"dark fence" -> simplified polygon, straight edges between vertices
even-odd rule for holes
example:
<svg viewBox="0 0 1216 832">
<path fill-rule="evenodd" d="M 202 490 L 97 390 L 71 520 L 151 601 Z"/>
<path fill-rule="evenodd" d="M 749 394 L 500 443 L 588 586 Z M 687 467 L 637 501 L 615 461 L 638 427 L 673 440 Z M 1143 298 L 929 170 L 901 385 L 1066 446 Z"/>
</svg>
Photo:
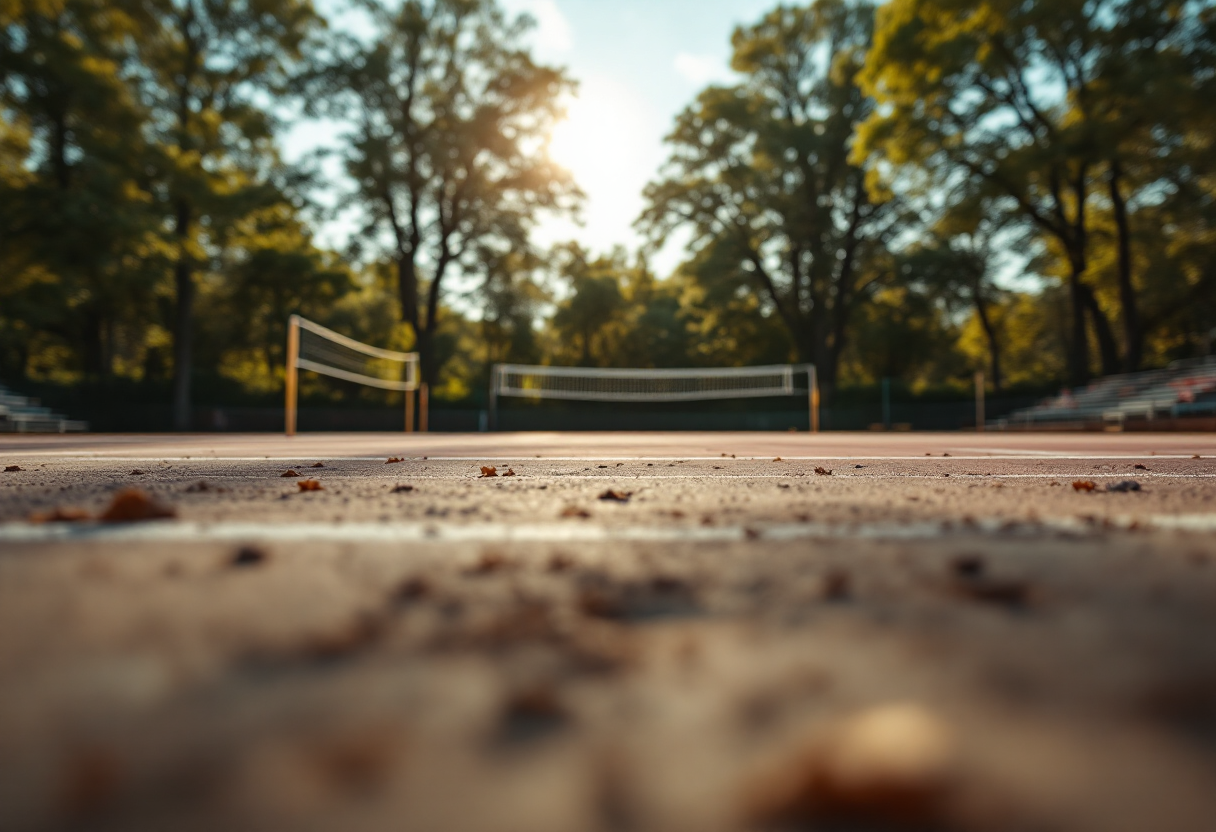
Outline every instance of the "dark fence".
<svg viewBox="0 0 1216 832">
<path fill-rule="evenodd" d="M 806 431 L 810 423 L 806 408 L 784 407 L 764 402 L 707 402 L 702 407 L 625 404 L 590 404 L 559 402 L 511 402 L 498 410 L 498 431 Z M 821 411 L 821 427 L 826 430 L 954 430 L 974 428 L 974 403 L 969 401 L 891 403 L 889 424 L 884 424 L 881 403 L 841 405 Z M 404 426 L 404 414 L 397 408 L 332 408 L 304 407 L 299 410 L 299 431 L 401 431 Z M 100 405 L 79 408 L 69 415 L 86 420 L 95 432 L 160 432 L 173 430 L 172 408 L 166 404 L 135 404 L 126 406 Z M 214 406 L 194 408 L 191 429 L 203 432 L 275 432 L 283 430 L 283 408 Z M 489 414 L 485 409 L 436 407 L 430 411 L 430 430 L 438 432 L 476 432 L 490 429 Z M 991 420 L 1035 401 L 1025 398 L 989 401 L 986 413 Z"/>
</svg>

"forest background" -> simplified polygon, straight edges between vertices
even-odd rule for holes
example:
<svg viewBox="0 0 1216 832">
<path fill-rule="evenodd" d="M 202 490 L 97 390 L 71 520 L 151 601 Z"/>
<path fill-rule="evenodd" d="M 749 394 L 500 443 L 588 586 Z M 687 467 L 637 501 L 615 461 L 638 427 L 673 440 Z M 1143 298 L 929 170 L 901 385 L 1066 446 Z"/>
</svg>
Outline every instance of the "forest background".
<svg viewBox="0 0 1216 832">
<path fill-rule="evenodd" d="M 636 367 L 816 363 L 828 406 L 885 378 L 926 396 L 963 395 L 980 369 L 995 393 L 1036 393 L 1211 352 L 1216 316 L 1216 14 L 1212 3 L 1159 0 L 891 0 L 880 5 L 834 0 L 776 8 L 731 36 L 733 81 L 707 85 L 675 120 L 667 141 L 669 159 L 647 188 L 637 227 L 649 242 L 638 250 L 587 251 L 574 242 L 541 248 L 533 232 L 546 215 L 577 215 L 582 198 L 577 181 L 548 155 L 548 140 L 578 85 L 564 69 L 535 61 L 527 42 L 530 18 L 509 15 L 491 0 L 413 0 L 356 4 L 371 25 L 362 37 L 334 30 L 308 0 L 0 0 L 0 382 L 51 399 L 164 404 L 179 429 L 197 426 L 200 405 L 276 403 L 282 389 L 286 321 L 295 312 L 370 344 L 420 351 L 434 400 L 477 405 L 494 362 Z M 354 185 L 335 207 L 318 158 L 288 165 L 280 150 L 285 129 L 298 116 L 320 116 L 346 124 L 340 160 Z M 387 394 L 309 377 L 304 401 L 386 407 Z M 338 209 L 354 212 L 362 225 L 341 251 L 318 244 L 318 229 Z M 671 238 L 689 241 L 681 264 L 669 275 L 651 270 L 652 253 Z"/>
</svg>

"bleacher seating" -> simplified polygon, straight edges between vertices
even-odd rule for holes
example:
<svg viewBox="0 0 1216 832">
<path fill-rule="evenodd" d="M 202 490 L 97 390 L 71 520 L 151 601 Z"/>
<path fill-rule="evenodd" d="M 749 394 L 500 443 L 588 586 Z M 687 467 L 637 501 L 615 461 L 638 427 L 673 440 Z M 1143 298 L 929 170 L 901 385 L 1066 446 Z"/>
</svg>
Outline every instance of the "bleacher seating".
<svg viewBox="0 0 1216 832">
<path fill-rule="evenodd" d="M 67 418 L 54 412 L 49 408 L 42 406 L 34 399 L 13 393 L 0 384 L 0 433 L 15 433 L 50 432 L 61 433 L 83 431 L 88 429 L 87 423 Z"/>
<path fill-rule="evenodd" d="M 1216 356 L 1174 362 L 1163 369 L 1108 376 L 1074 392 L 1067 390 L 1034 406 L 1013 413 L 998 422 L 998 426 L 1009 427 L 1075 423 L 1099 423 L 1109 425 L 1124 425 L 1127 421 L 1216 416 Z"/>
</svg>

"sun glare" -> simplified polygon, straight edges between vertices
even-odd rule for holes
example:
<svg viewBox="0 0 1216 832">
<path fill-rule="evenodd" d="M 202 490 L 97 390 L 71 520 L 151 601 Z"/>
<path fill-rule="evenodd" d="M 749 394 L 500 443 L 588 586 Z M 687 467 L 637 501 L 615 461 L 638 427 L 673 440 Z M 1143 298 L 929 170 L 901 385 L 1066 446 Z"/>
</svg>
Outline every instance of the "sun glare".
<svg viewBox="0 0 1216 832">
<path fill-rule="evenodd" d="M 580 186 L 590 193 L 600 190 L 606 185 L 611 189 L 612 180 L 619 177 L 621 165 L 632 160 L 638 135 L 638 121 L 624 94 L 614 88 L 584 88 L 582 95 L 569 103 L 566 118 L 555 126 L 550 141 L 549 152 L 552 159 L 572 174 Z"/>
</svg>

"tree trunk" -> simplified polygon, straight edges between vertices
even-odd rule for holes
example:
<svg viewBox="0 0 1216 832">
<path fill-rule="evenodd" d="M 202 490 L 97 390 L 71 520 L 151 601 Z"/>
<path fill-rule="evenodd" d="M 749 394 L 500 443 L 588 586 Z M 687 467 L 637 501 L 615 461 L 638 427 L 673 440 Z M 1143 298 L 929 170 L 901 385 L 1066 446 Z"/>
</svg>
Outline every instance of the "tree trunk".
<svg viewBox="0 0 1216 832">
<path fill-rule="evenodd" d="M 1121 163 L 1117 159 L 1110 164 L 1109 189 L 1117 231 L 1118 247 L 1118 265 L 1117 269 L 1125 350 L 1123 369 L 1127 372 L 1133 372 L 1139 369 L 1143 352 L 1143 330 L 1138 311 L 1138 304 L 1132 279 L 1132 265 L 1130 228 L 1126 205 L 1120 186 L 1122 175 Z"/>
<path fill-rule="evenodd" d="M 192 270 L 188 248 L 192 212 L 189 204 L 184 200 L 179 202 L 175 230 L 178 247 L 178 259 L 175 266 L 176 314 L 174 334 L 174 428 L 179 431 L 190 430 L 192 399 L 192 325 L 194 293 Z"/>
<path fill-rule="evenodd" d="M 1000 345 L 995 328 L 988 313 L 987 307 L 977 287 L 974 292 L 976 312 L 988 342 L 990 355 L 990 372 L 994 393 L 1000 393 L 1003 385 Z"/>
<path fill-rule="evenodd" d="M 1069 383 L 1075 388 L 1086 386 L 1090 379 L 1089 348 L 1085 318 L 1082 278 L 1085 268 L 1084 261 L 1070 257 L 1069 291 L 1069 300 L 1070 334 L 1068 340 L 1067 370 Z"/>
<path fill-rule="evenodd" d="M 1118 373 L 1121 365 L 1117 342 L 1114 336 L 1109 320 L 1096 301 L 1096 297 L 1091 287 L 1086 284 L 1080 284 L 1081 296 L 1085 310 L 1089 315 L 1093 323 L 1098 343 L 1103 376 Z"/>
</svg>

